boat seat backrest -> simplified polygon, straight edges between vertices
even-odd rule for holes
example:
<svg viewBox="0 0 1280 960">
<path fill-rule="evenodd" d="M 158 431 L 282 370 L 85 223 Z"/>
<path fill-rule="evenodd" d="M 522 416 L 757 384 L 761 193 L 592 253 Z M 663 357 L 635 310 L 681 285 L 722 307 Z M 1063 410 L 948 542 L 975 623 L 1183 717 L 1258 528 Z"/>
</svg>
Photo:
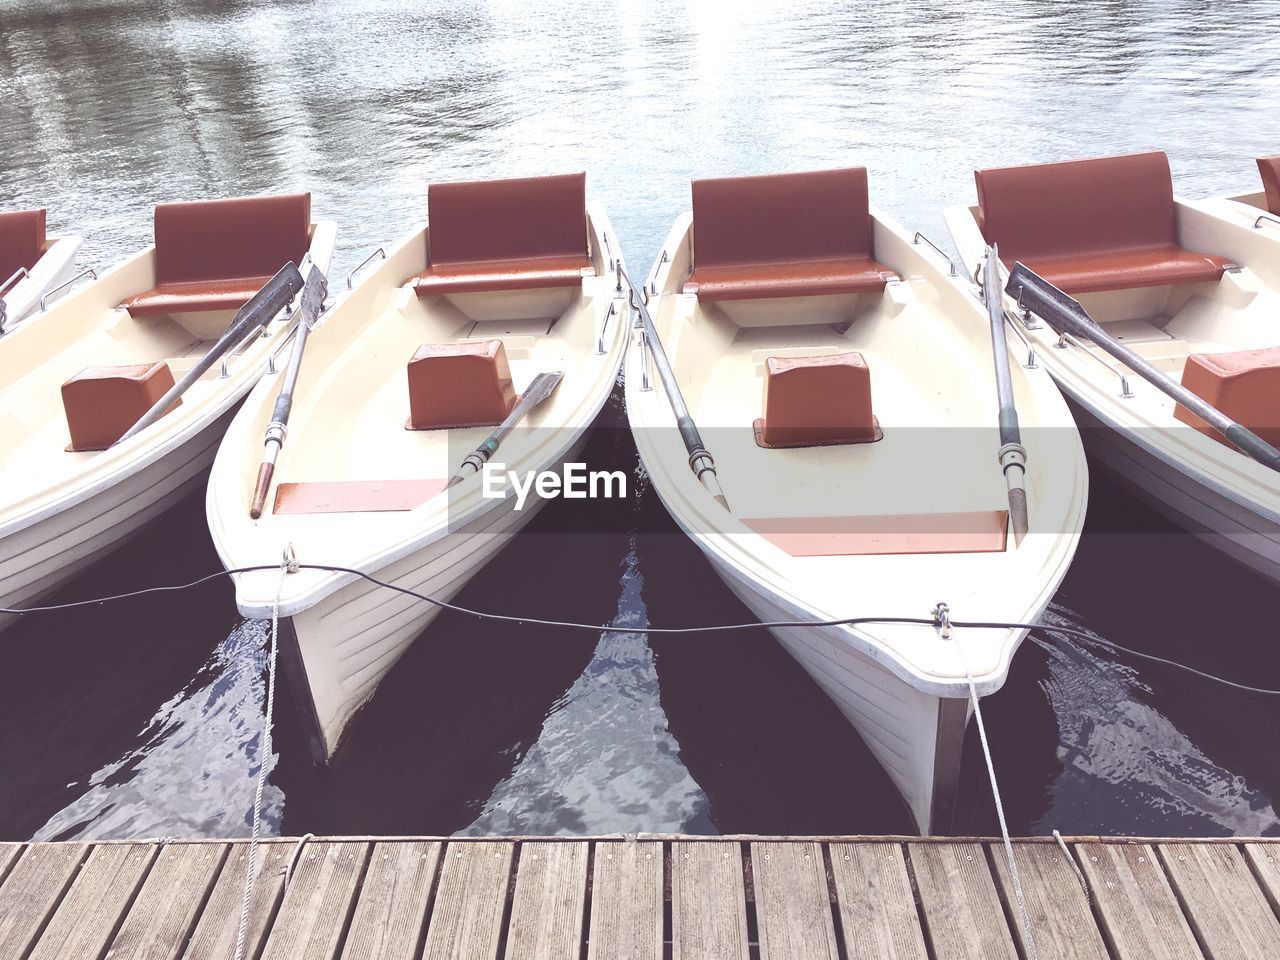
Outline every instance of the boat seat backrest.
<svg viewBox="0 0 1280 960">
<path fill-rule="evenodd" d="M 1121 156 L 975 171 L 979 208 L 979 225 L 987 242 L 998 244 L 1002 260 L 1011 261 L 1130 248 L 1147 248 L 1176 243 L 1176 225 L 1171 174 L 1167 157 L 1162 151 Z"/>
<path fill-rule="evenodd" d="M 432 265 L 568 258 L 585 260 L 589 253 L 585 192 L 585 173 L 482 181 L 433 183 L 428 186 L 429 261 Z"/>
<path fill-rule="evenodd" d="M 868 259 L 873 255 L 866 169 L 861 167 L 824 171 L 696 180 L 692 182 L 694 268 L 839 259 Z"/>
<path fill-rule="evenodd" d="M 46 210 L 40 209 L 0 213 L 0 285 L 20 269 L 31 270 L 47 249 L 46 224 Z"/>
<path fill-rule="evenodd" d="M 517 400 L 504 344 L 498 338 L 481 341 L 422 345 L 410 360 L 407 368 L 410 415 L 406 427 L 411 430 L 432 430 L 494 425 L 501 423 L 514 406 Z"/>
<path fill-rule="evenodd" d="M 1265 195 L 1266 207 L 1271 214 L 1280 216 L 1280 156 L 1273 156 L 1264 158 L 1258 158 L 1257 162 L 1263 183 Z"/>
<path fill-rule="evenodd" d="M 274 276 L 288 261 L 300 264 L 311 243 L 310 193 L 161 204 L 155 207 L 156 285 Z"/>
<path fill-rule="evenodd" d="M 880 438 L 878 423 L 873 415 L 869 367 L 859 352 L 811 357 L 768 358 L 765 365 L 763 417 L 755 421 L 754 428 L 757 445 L 764 447 L 799 447 L 870 442 Z"/>
<path fill-rule="evenodd" d="M 1008 266 L 1020 261 L 1068 294 L 1217 282 L 1232 265 L 1226 257 L 1184 249 L 1177 241 L 1177 217 L 1168 160 L 1162 151 L 1123 156 L 975 171 L 979 202 L 978 221 L 986 242 L 997 244 L 1001 258 Z"/>
<path fill-rule="evenodd" d="M 697 180 L 692 182 L 693 226 L 691 233 L 692 271 L 682 289 L 704 301 L 733 301 L 822 296 L 845 296 L 880 292 L 896 273 L 873 259 L 873 238 L 865 167 L 825 171 Z"/>
</svg>

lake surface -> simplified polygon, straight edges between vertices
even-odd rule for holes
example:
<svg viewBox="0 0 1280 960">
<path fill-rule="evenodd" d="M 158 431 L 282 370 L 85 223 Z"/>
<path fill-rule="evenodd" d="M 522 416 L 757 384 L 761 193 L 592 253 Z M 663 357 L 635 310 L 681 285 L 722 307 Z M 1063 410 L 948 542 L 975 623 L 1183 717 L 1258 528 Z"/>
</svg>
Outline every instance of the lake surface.
<svg viewBox="0 0 1280 960">
<path fill-rule="evenodd" d="M 1280 2 L 1090 2 L 636 3 L 250 2 L 0 0 L 0 208 L 47 205 L 51 230 L 85 234 L 82 263 L 103 268 L 148 242 L 154 202 L 310 189 L 315 216 L 340 223 L 334 278 L 423 219 L 428 181 L 588 170 L 588 192 L 606 205 L 634 273 L 643 273 L 689 198 L 689 178 L 866 164 L 876 207 L 944 242 L 943 207 L 973 198 L 973 168 L 1161 147 L 1170 153 L 1178 191 L 1188 197 L 1257 189 L 1253 157 L 1280 153 Z M 891 784 L 832 706 L 764 631 L 674 641 L 616 632 L 598 639 L 443 615 L 382 684 L 329 770 L 313 768 L 285 695 L 279 701 L 266 813 L 271 831 L 355 834 L 682 832 L 879 833 L 911 829 Z M 265 680 L 265 630 L 238 617 L 226 581 L 194 591 L 33 618 L 0 636 L 0 839 L 245 835 L 250 814 Z M 1034 633 L 1019 653 L 1005 689 L 983 702 L 1011 829 L 1018 833 L 1196 835 L 1280 833 L 1280 712 L 1275 701 Z M 1280 687 L 1280 592 L 1170 527 L 1095 469 L 1087 537 L 1047 618 L 1248 683 Z M 750 620 L 644 486 L 590 532 L 557 500 L 457 598 L 487 610 L 630 626 Z M 220 568 L 205 531 L 202 497 L 194 497 L 61 595 L 65 600 L 182 581 Z M 996 824 L 978 745 L 970 730 L 957 833 L 990 833 Z M 617 393 L 590 443 L 593 465 L 637 469 Z"/>
</svg>

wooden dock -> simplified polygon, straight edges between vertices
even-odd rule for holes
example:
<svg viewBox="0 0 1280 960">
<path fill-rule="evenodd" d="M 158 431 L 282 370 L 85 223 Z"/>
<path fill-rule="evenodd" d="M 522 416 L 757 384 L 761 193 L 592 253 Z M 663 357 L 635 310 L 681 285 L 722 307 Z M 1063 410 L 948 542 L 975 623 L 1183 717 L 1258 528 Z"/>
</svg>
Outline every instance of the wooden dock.
<svg viewBox="0 0 1280 960">
<path fill-rule="evenodd" d="M 990 840 L 894 838 L 694 838 L 643 835 L 592 839 L 335 839 L 263 841 L 245 956 L 275 960 L 456 960 L 523 960 L 702 960 L 1018 960 L 1026 957 L 1002 846 Z M 1270 960 L 1280 956 L 1280 841 L 1068 839 L 1069 856 L 1051 837 L 1016 842 L 1016 854 L 1039 959 Z M 240 910 L 247 842 L 170 841 L 0 845 L 0 959 L 18 960 L 232 960 Z"/>
</svg>

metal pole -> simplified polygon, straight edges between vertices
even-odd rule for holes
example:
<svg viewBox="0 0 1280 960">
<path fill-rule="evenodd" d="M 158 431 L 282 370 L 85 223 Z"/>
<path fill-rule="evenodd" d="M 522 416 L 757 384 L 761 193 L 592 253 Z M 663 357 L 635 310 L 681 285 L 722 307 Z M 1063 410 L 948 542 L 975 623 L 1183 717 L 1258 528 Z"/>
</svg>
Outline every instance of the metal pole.
<svg viewBox="0 0 1280 960">
<path fill-rule="evenodd" d="M 1011 522 L 1017 546 L 1029 530 L 1027 497 L 1025 487 L 1026 449 L 1021 445 L 1020 428 L 1013 389 L 1005 330 L 1005 321 L 999 277 L 999 257 L 996 245 L 987 248 L 983 287 L 985 301 L 989 316 L 999 411 L 999 428 L 1001 444 L 998 459 L 1006 482 Z"/>
<path fill-rule="evenodd" d="M 294 391 L 310 329 L 319 317 L 327 290 L 327 281 L 322 271 L 313 265 L 309 271 L 300 304 L 297 333 L 275 405 L 272 418 L 265 433 L 263 462 L 260 466 L 250 512 L 251 519 L 257 519 L 261 516 L 279 452 L 287 435 L 287 425 L 291 410 Z"/>
<path fill-rule="evenodd" d="M 1212 428 L 1253 459 L 1275 470 L 1280 470 L 1280 451 L 1247 428 L 1233 420 L 1169 377 L 1149 362 L 1111 337 L 1088 313 L 1081 304 L 1019 262 L 1015 264 L 1005 291 L 1038 315 L 1059 334 L 1065 332 L 1091 341 L 1136 372 L 1151 384 L 1204 420 Z"/>
<path fill-rule="evenodd" d="M 562 371 L 539 373 L 526 389 L 521 398 L 503 421 L 485 441 L 464 459 L 458 469 L 448 480 L 447 487 L 452 487 L 470 475 L 480 471 L 519 422 L 553 393 L 564 375 Z"/>
<path fill-rule="evenodd" d="M 250 329 L 263 327 L 290 302 L 303 285 L 301 274 L 293 263 L 289 262 L 270 280 L 238 311 L 230 325 L 207 354 L 173 387 L 144 414 L 116 443 L 126 440 L 157 421 L 188 388 L 193 384 L 234 344 Z"/>
<path fill-rule="evenodd" d="M 678 427 L 689 457 L 689 465 L 706 490 L 727 510 L 729 506 L 719 482 L 713 457 L 703 443 L 697 427 L 688 410 L 652 318 L 642 297 L 619 261 L 618 273 L 630 289 L 630 301 L 639 314 L 653 361 L 676 418 Z"/>
</svg>

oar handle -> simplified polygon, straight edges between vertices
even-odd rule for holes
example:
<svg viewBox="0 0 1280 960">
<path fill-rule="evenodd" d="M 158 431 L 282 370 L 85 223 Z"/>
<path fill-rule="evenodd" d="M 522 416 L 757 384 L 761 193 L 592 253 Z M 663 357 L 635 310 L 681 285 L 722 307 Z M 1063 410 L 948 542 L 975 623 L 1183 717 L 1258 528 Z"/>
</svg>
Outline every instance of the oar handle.
<svg viewBox="0 0 1280 960">
<path fill-rule="evenodd" d="M 263 512 L 268 492 L 272 481 L 274 470 L 274 461 L 265 461 L 260 465 L 257 477 L 250 515 L 252 519 L 259 519 Z"/>
</svg>

